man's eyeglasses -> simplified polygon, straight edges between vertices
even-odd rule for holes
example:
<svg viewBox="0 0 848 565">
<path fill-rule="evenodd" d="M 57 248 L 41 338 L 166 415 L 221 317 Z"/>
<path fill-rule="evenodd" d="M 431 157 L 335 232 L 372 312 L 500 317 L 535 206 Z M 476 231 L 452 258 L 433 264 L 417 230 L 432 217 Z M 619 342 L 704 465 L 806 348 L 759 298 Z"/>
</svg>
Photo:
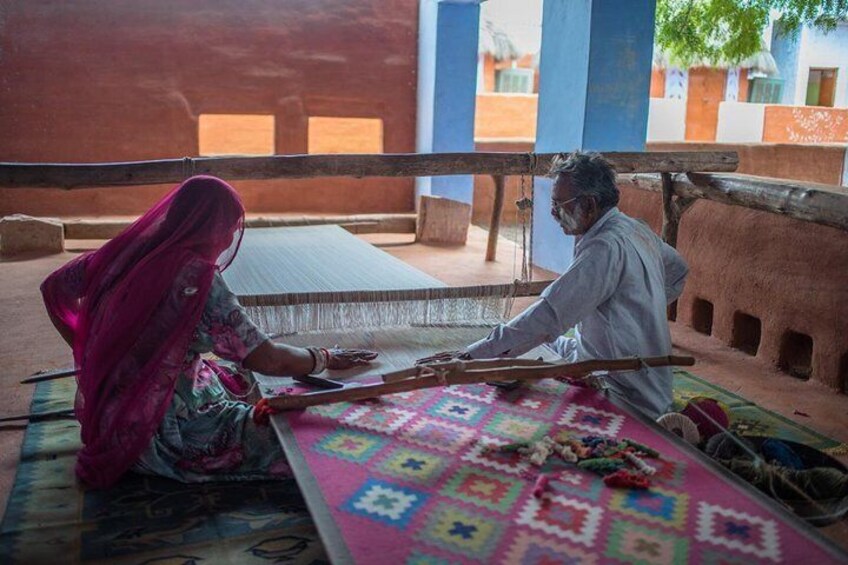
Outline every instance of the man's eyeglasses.
<svg viewBox="0 0 848 565">
<path fill-rule="evenodd" d="M 565 201 L 558 201 L 554 199 L 551 200 L 552 210 L 558 218 L 562 219 L 564 206 L 574 201 L 579 199 L 580 197 L 578 196 Z"/>
</svg>

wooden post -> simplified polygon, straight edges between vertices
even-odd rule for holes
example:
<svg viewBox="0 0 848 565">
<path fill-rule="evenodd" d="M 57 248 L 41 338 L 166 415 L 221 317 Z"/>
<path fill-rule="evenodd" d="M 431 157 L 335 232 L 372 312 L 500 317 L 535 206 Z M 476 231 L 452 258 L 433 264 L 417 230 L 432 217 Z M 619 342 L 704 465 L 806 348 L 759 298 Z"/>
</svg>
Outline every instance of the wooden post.
<svg viewBox="0 0 848 565">
<path fill-rule="evenodd" d="M 494 182 L 494 199 L 491 219 L 489 227 L 488 242 L 486 256 L 486 261 L 496 261 L 497 242 L 499 235 L 500 224 L 504 200 L 505 184 L 505 177 L 502 175 L 491 175 Z"/>
<path fill-rule="evenodd" d="M 673 200 L 674 190 L 672 176 L 668 173 L 661 173 L 662 187 L 663 213 L 663 221 L 661 234 L 663 241 L 672 247 L 676 248 L 679 223 L 679 216 L 676 212 Z"/>
<path fill-rule="evenodd" d="M 663 221 L 661 235 L 664 242 L 676 249 L 677 245 L 678 232 L 680 219 L 683 213 L 696 200 L 692 198 L 675 197 L 674 182 L 671 173 L 661 173 L 663 208 Z M 675 301 L 667 307 L 667 315 L 670 320 L 675 321 L 677 313 L 677 301 Z"/>
</svg>

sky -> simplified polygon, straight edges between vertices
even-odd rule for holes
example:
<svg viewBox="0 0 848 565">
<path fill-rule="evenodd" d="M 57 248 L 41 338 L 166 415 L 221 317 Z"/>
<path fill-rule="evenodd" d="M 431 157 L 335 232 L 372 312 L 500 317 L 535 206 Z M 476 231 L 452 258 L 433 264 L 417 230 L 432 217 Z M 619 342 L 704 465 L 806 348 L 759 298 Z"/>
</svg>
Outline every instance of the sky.
<svg viewBox="0 0 848 565">
<path fill-rule="evenodd" d="M 481 22 L 487 19 L 509 35 L 517 49 L 524 54 L 540 51 L 541 38 L 542 0 L 487 0 L 481 4 Z"/>
</svg>

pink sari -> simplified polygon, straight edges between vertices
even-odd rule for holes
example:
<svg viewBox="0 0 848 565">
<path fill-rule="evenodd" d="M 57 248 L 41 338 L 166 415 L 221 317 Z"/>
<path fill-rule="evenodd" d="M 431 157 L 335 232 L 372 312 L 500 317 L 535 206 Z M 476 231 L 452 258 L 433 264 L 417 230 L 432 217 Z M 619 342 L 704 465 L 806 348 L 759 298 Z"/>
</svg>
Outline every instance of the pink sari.
<svg viewBox="0 0 848 565">
<path fill-rule="evenodd" d="M 172 398 L 176 379 L 184 369 L 187 351 L 204 308 L 215 270 L 225 269 L 236 255 L 243 231 L 244 210 L 237 192 L 221 179 L 198 175 L 185 181 L 119 235 L 97 250 L 79 257 L 48 277 L 41 287 L 47 310 L 72 331 L 74 360 L 78 371 L 78 390 L 75 407 L 84 446 L 78 455 L 76 474 L 89 487 L 109 488 L 132 466 L 151 441 Z M 70 293 L 63 286 L 62 275 L 68 269 L 84 269 L 80 293 Z"/>
</svg>

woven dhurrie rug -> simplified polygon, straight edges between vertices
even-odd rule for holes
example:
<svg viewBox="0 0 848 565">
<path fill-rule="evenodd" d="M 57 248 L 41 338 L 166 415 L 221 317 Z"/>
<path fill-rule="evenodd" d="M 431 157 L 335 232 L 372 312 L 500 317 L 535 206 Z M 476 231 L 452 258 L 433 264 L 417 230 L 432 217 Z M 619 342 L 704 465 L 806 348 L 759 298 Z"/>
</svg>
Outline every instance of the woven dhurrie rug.
<svg viewBox="0 0 848 565">
<path fill-rule="evenodd" d="M 811 528 L 717 466 L 681 440 L 590 389 L 571 387 L 551 379 L 527 388 L 507 391 L 484 385 L 427 389 L 383 397 L 378 402 L 326 405 L 275 415 L 273 421 L 331 560 L 340 563 L 783 563 L 842 563 L 848 558 Z M 578 437 L 590 435 L 632 439 L 660 452 L 660 459 L 646 460 L 658 470 L 648 491 L 607 488 L 599 477 L 552 456 L 543 471 L 552 479 L 542 498 L 532 495 L 538 470 L 516 454 L 487 451 L 485 446 L 533 440 L 564 429 Z M 357 345 L 397 354 L 396 343 L 409 343 L 415 330 L 364 332 L 359 343 L 338 333 L 328 337 L 348 347 Z M 450 332 L 443 329 L 440 336 L 428 336 L 437 348 L 450 344 Z M 263 395 L 274 394 L 274 387 L 263 384 Z M 455 335 L 454 350 L 463 338 Z"/>
<path fill-rule="evenodd" d="M 88 562 L 123 563 L 328 563 L 302 498 L 294 481 L 195 484 L 188 485 L 165 479 L 128 475 L 109 491 L 84 491 L 77 484 L 73 471 L 76 454 L 80 446 L 79 427 L 76 421 L 64 420 L 29 424 L 25 437 L 15 482 L 6 510 L 0 535 L 0 563 L 67 563 Z M 74 378 L 38 384 L 33 403 L 33 412 L 70 408 L 75 388 Z"/>
</svg>

